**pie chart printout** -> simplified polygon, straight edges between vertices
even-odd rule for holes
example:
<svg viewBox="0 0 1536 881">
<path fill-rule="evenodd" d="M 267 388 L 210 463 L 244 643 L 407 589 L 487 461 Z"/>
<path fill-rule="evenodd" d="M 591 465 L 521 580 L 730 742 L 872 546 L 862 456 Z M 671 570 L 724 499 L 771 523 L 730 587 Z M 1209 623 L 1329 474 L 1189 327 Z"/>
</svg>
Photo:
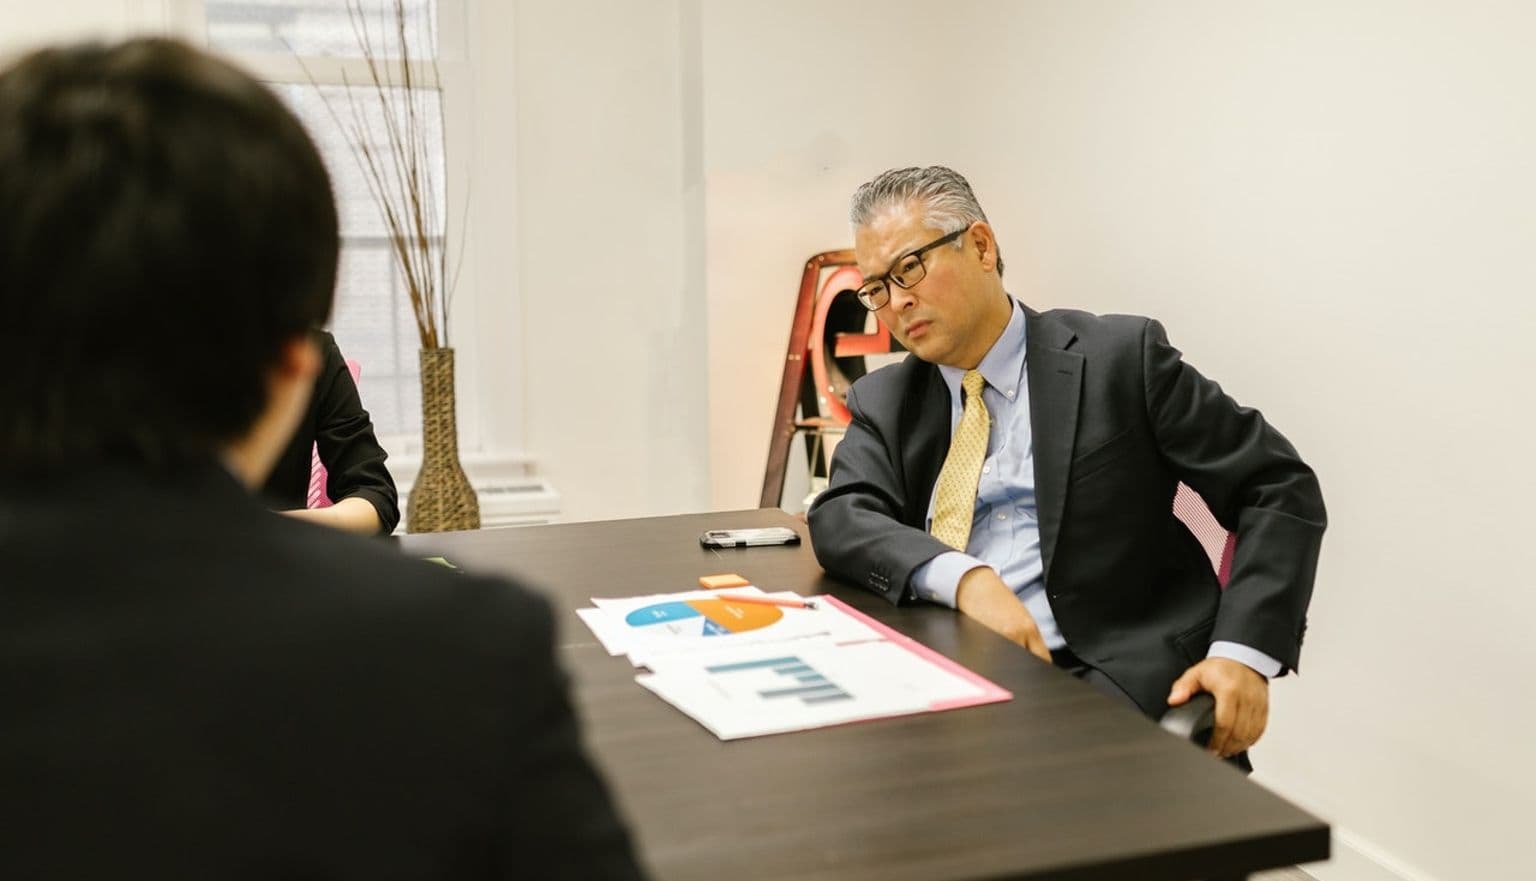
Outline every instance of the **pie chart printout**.
<svg viewBox="0 0 1536 881">
<path fill-rule="evenodd" d="M 696 599 L 692 600 L 661 602 L 634 610 L 626 616 L 625 621 L 630 627 L 669 631 L 679 636 L 715 636 L 746 632 L 771 626 L 783 618 L 783 610 L 773 605 L 741 603 L 718 599 Z"/>
</svg>

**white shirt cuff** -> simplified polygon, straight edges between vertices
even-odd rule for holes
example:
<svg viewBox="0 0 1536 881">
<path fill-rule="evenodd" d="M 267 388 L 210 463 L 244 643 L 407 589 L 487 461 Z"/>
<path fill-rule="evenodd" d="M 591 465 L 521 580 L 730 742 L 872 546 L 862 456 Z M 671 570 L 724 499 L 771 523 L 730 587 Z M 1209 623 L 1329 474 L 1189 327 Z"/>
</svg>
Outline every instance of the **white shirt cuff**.
<svg viewBox="0 0 1536 881">
<path fill-rule="evenodd" d="M 1220 657 L 1236 661 L 1245 665 L 1269 679 L 1275 678 L 1283 668 L 1281 662 L 1263 653 L 1244 645 L 1227 641 L 1216 641 L 1210 644 L 1207 657 Z"/>
<path fill-rule="evenodd" d="M 959 551 L 945 552 L 923 564 L 913 571 L 909 582 L 917 598 L 952 608 L 956 608 L 956 596 L 960 579 L 971 569 L 988 565 L 980 560 Z"/>
</svg>

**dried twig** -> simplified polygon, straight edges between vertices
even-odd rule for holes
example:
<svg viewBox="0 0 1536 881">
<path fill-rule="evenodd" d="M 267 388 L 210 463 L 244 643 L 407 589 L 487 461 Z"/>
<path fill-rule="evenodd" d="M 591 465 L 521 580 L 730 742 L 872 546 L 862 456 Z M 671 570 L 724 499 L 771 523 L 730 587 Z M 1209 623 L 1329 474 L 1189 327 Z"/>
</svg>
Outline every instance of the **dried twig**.
<svg viewBox="0 0 1536 881">
<path fill-rule="evenodd" d="M 391 253 L 404 281 L 423 349 L 448 347 L 447 315 L 458 273 L 448 274 L 446 229 L 439 229 L 437 176 L 428 154 L 426 92 L 441 89 L 441 76 L 434 56 L 427 59 L 431 82 L 421 83 L 406 23 L 405 0 L 388 0 L 389 10 L 379 9 L 380 31 L 376 39 L 368 25 L 370 16 L 363 7 L 363 0 L 347 0 L 347 10 L 356 43 L 370 79 L 355 89 L 343 70 L 344 100 L 334 102 L 322 89 L 303 59 L 294 53 L 338 129 L 343 133 L 383 218 L 391 247 Z M 398 58 L 385 58 L 387 29 L 392 30 L 399 47 Z M 346 120 L 336 104 L 343 104 Z M 437 115 L 441 129 L 441 105 Z"/>
</svg>

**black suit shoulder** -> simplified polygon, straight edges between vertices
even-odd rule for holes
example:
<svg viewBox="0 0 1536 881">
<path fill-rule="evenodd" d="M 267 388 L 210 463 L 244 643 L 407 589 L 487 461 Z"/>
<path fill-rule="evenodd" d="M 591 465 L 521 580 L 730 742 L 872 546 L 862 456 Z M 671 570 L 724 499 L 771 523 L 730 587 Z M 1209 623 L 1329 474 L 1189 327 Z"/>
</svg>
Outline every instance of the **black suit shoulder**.
<svg viewBox="0 0 1536 881">
<path fill-rule="evenodd" d="M 1145 327 L 1154 320 L 1143 316 L 1115 313 L 1095 313 L 1076 309 L 1058 308 L 1038 312 L 1039 318 L 1060 323 L 1078 333 L 1113 338 L 1139 337 Z"/>
<path fill-rule="evenodd" d="M 1045 339 L 1029 338 L 1027 345 L 1032 349 L 1037 345 L 1062 348 L 1082 353 L 1087 357 L 1139 357 L 1151 329 L 1161 327 L 1154 319 L 1130 314 L 1099 314 L 1073 309 L 1052 309 L 1037 314 L 1035 326 L 1038 334 L 1041 329 L 1049 329 Z"/>
<path fill-rule="evenodd" d="M 0 588 L 0 692 L 9 720 L 0 732 L 0 811 L 17 820 L 0 829 L 0 873 L 8 877 L 635 878 L 639 873 L 627 833 L 581 743 L 564 676 L 556 663 L 550 604 L 522 586 L 406 558 L 384 542 L 346 535 L 265 511 L 223 474 L 186 483 L 109 479 L 26 495 L 0 492 L 0 552 L 10 576 Z"/>
<path fill-rule="evenodd" d="M 363 693 L 362 714 L 378 713 L 415 732 L 409 739 L 432 755 L 415 769 L 422 791 L 443 793 L 433 813 L 458 818 L 463 834 L 484 833 L 467 851 L 480 847 L 491 876 L 560 879 L 628 879 L 641 877 L 630 838 L 599 773 L 584 750 L 565 675 L 555 660 L 555 623 L 549 601 L 531 589 L 499 577 L 486 577 L 407 557 L 381 543 L 282 518 L 272 525 L 271 542 L 287 552 L 282 565 L 313 599 L 307 613 L 334 635 L 306 646 L 317 665 L 341 661 L 364 674 L 342 686 Z M 458 784 L 443 790 L 435 779 L 441 775 Z M 365 693 L 378 681 L 373 700 Z"/>
</svg>

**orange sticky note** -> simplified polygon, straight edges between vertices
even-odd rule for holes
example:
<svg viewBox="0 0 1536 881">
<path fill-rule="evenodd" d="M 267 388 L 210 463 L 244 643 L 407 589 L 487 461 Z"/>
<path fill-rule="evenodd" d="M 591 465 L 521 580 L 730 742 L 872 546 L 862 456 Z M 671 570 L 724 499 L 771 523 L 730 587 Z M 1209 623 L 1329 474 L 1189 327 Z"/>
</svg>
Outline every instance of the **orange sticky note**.
<svg viewBox="0 0 1536 881">
<path fill-rule="evenodd" d="M 698 579 L 700 586 L 711 590 L 747 586 L 751 583 L 738 574 L 732 573 L 702 576 Z"/>
</svg>

